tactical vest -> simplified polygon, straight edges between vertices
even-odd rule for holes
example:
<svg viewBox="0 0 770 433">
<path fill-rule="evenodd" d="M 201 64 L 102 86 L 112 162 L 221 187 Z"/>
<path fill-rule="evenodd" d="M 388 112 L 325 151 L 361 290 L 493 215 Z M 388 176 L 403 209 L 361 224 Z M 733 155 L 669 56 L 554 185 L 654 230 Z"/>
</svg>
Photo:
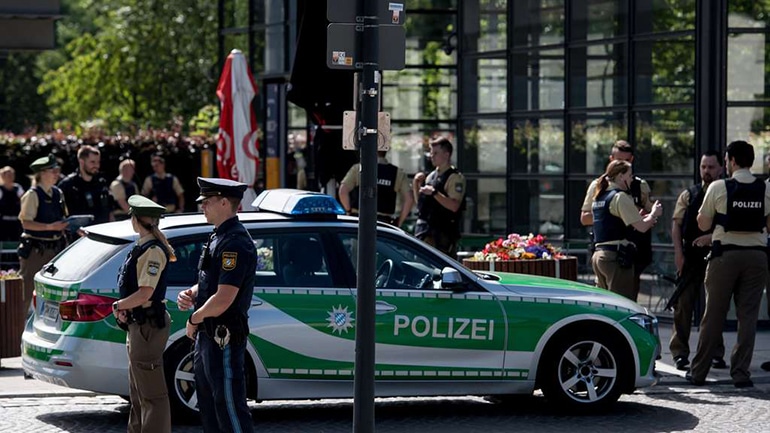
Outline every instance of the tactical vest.
<svg viewBox="0 0 770 433">
<path fill-rule="evenodd" d="M 610 209 L 610 205 L 613 199 L 620 191 L 618 190 L 608 190 L 601 194 L 593 201 L 592 205 L 594 240 L 595 244 L 626 239 L 627 240 L 629 229 L 620 217 L 611 214 Z"/>
<path fill-rule="evenodd" d="M 33 221 L 46 224 L 63 220 L 65 216 L 64 207 L 63 194 L 59 188 L 55 186 L 52 187 L 52 195 L 49 197 L 40 186 L 34 186 L 30 189 L 37 194 L 38 202 L 38 206 L 37 213 Z M 34 238 L 45 239 L 52 239 L 60 237 L 63 233 L 60 231 L 54 231 L 34 230 L 24 229 L 24 233 Z"/>
<path fill-rule="evenodd" d="M 21 203 L 19 195 L 18 196 L 20 186 L 13 184 L 11 190 L 8 190 L 1 186 L 0 187 L 2 193 L 2 197 L 0 197 L 0 215 L 4 216 L 17 218 L 21 209 Z"/>
<path fill-rule="evenodd" d="M 61 187 L 65 195 L 65 199 L 69 211 L 74 215 L 83 214 L 89 214 L 94 215 L 94 224 L 109 222 L 109 215 L 111 208 L 109 186 L 104 178 L 96 176 L 90 181 L 85 181 L 77 172 L 70 175 L 62 181 Z"/>
<path fill-rule="evenodd" d="M 125 261 L 118 272 L 118 289 L 120 292 L 120 298 L 123 299 L 133 294 L 139 290 L 139 278 L 136 274 L 136 266 L 140 257 L 152 247 L 155 246 L 161 249 L 166 257 L 166 264 L 168 265 L 168 251 L 165 246 L 157 239 L 152 239 L 141 245 L 137 243 L 128 255 Z M 158 280 L 158 284 L 150 297 L 152 303 L 153 317 L 156 321 L 156 325 L 159 329 L 165 326 L 165 316 L 166 306 L 163 302 L 166 297 L 166 271 L 169 267 L 165 266 L 161 272 Z M 144 307 L 139 306 L 135 308 L 131 309 L 132 319 L 142 325 L 146 319 L 148 314 Z"/>
<path fill-rule="evenodd" d="M 420 194 L 418 200 L 418 218 L 427 221 L 431 228 L 445 234 L 451 238 L 460 238 L 460 223 L 462 219 L 462 214 L 465 209 L 465 197 L 463 197 L 462 203 L 457 212 L 453 212 L 446 208 L 436 201 L 435 196 L 428 196 Z M 452 166 L 439 176 L 437 170 L 430 173 L 426 181 L 426 185 L 433 186 L 436 192 L 446 195 L 445 185 L 451 175 L 457 173 L 456 168 Z"/>
<path fill-rule="evenodd" d="M 395 185 L 398 172 L 398 168 L 394 165 L 389 163 L 386 164 L 378 163 L 377 172 L 377 212 L 381 214 L 394 215 L 396 206 L 397 193 L 395 189 Z M 351 191 L 350 198 L 351 208 L 359 209 L 359 188 L 358 186 Z"/>
<path fill-rule="evenodd" d="M 157 174 L 152 174 L 151 178 L 152 184 L 152 193 L 156 198 L 158 203 L 162 205 L 171 205 L 178 206 L 178 199 L 173 187 L 174 176 L 168 174 L 162 179 L 157 176 Z"/>
<path fill-rule="evenodd" d="M 705 191 L 701 184 L 695 184 L 688 188 L 689 198 L 688 204 L 686 208 L 682 225 L 682 232 L 683 248 L 686 256 L 696 256 L 699 258 L 705 257 L 711 248 L 705 247 L 697 247 L 693 245 L 693 241 L 699 237 L 712 232 L 714 230 L 704 231 L 700 230 L 698 226 L 697 219 L 698 212 L 703 202 L 705 195 Z"/>
<path fill-rule="evenodd" d="M 715 222 L 723 227 L 725 232 L 733 231 L 738 232 L 762 232 L 766 226 L 765 211 L 765 182 L 760 179 L 756 179 L 751 183 L 742 183 L 738 182 L 734 179 L 727 179 L 725 182 L 727 193 L 727 205 L 726 214 L 716 213 L 715 218 Z"/>
</svg>

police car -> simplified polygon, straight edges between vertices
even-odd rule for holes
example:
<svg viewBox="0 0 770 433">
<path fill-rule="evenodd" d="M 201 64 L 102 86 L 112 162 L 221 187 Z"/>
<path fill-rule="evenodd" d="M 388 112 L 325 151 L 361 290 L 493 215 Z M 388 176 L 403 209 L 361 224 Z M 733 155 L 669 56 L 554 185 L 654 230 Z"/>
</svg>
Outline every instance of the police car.
<svg viewBox="0 0 770 433">
<path fill-rule="evenodd" d="M 376 328 L 376 392 L 378 396 L 497 395 L 531 394 L 538 388 L 558 407 L 582 410 L 603 409 L 636 388 L 650 386 L 656 381 L 654 365 L 660 351 L 657 319 L 636 303 L 595 287 L 569 281 L 518 274 L 474 272 L 395 227 L 381 223 L 377 225 Z M 258 256 L 256 284 L 249 314 L 250 331 L 246 364 L 248 395 L 255 400 L 337 398 L 352 397 L 355 352 L 357 219 L 346 215 L 335 199 L 321 194 L 290 190 L 270 190 L 256 199 L 258 211 L 238 214 L 253 238 Z M 35 378 L 64 386 L 123 396 L 129 395 L 125 333 L 117 327 L 110 306 L 117 297 L 116 272 L 137 238 L 128 220 L 87 227 L 87 234 L 46 265 L 36 277 L 35 311 L 23 334 L 23 369 Z M 185 337 L 185 322 L 190 312 L 179 311 L 175 302 L 178 292 L 196 283 L 198 258 L 212 228 L 200 213 L 163 217 L 161 227 L 176 251 L 177 261 L 169 264 L 167 306 L 174 322 L 163 360 L 174 414 L 187 416 L 197 408 L 190 340 Z"/>
</svg>

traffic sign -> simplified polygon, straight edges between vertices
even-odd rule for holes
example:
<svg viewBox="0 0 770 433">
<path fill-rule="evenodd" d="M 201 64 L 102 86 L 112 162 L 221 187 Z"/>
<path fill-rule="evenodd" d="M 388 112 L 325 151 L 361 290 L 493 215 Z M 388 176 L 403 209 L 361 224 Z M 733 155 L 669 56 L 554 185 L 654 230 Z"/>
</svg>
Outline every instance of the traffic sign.
<svg viewBox="0 0 770 433">
<path fill-rule="evenodd" d="M 327 28 L 327 45 L 326 62 L 328 67 L 332 69 L 361 70 L 363 66 L 359 37 L 363 29 L 363 25 L 353 24 L 331 23 Z M 379 35 L 379 70 L 402 70 L 405 66 L 405 30 L 403 26 L 387 25 L 379 25 L 378 29 Z"/>
</svg>

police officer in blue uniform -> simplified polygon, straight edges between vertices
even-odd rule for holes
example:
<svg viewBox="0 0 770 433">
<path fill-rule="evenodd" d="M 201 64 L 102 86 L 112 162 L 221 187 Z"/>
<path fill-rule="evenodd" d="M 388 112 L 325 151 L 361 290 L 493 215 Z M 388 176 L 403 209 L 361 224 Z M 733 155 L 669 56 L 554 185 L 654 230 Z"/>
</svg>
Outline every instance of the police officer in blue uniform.
<svg viewBox="0 0 770 433">
<path fill-rule="evenodd" d="M 200 195 L 196 201 L 200 203 L 207 221 L 215 226 L 214 230 L 200 257 L 198 284 L 187 290 L 180 292 L 177 299 L 180 310 L 186 310 L 195 306 L 195 311 L 188 319 L 186 331 L 188 337 L 196 340 L 195 349 L 194 368 L 199 409 L 204 432 L 253 432 L 251 416 L 246 401 L 246 386 L 244 372 L 246 342 L 249 331 L 248 324 L 248 311 L 253 293 L 257 261 L 256 249 L 248 232 L 238 219 L 236 213 L 247 184 L 224 179 L 198 177 Z"/>
<path fill-rule="evenodd" d="M 165 306 L 167 284 L 166 279 L 167 264 L 176 260 L 172 247 L 158 227 L 160 216 L 167 211 L 164 207 L 140 195 L 133 195 L 127 199 L 133 230 L 139 234 L 139 239 L 127 257 L 119 272 L 118 281 L 120 299 L 113 303 L 113 313 L 119 326 L 128 332 L 127 343 L 131 408 L 128 425 L 128 433 L 171 432 L 170 406 L 163 367 L 163 355 L 169 336 L 170 317 Z"/>
</svg>

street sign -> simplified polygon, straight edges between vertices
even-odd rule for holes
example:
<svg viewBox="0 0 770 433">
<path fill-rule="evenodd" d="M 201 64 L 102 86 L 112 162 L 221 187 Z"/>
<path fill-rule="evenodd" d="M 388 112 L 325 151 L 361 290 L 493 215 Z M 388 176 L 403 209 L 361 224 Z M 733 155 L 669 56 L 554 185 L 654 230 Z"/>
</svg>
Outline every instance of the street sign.
<svg viewBox="0 0 770 433">
<path fill-rule="evenodd" d="M 344 111 L 343 116 L 343 141 L 342 145 L 344 150 L 358 150 L 357 139 L 356 116 L 356 111 Z M 378 130 L 377 151 L 386 151 L 390 150 L 391 132 L 390 113 L 386 112 L 378 112 Z"/>
<path fill-rule="evenodd" d="M 353 24 L 331 23 L 327 28 L 327 43 L 326 62 L 328 67 L 332 69 L 355 70 L 361 70 L 363 66 L 360 43 L 358 43 L 360 34 L 363 29 L 363 25 Z M 402 70 L 405 66 L 405 30 L 404 26 L 388 25 L 380 25 L 378 29 L 379 35 L 379 70 Z"/>
<path fill-rule="evenodd" d="M 357 0 L 327 0 L 327 18 L 330 23 L 362 23 L 362 19 L 357 19 Z M 405 4 L 403 1 L 383 0 L 376 0 L 380 25 L 403 25 L 405 21 Z"/>
</svg>

